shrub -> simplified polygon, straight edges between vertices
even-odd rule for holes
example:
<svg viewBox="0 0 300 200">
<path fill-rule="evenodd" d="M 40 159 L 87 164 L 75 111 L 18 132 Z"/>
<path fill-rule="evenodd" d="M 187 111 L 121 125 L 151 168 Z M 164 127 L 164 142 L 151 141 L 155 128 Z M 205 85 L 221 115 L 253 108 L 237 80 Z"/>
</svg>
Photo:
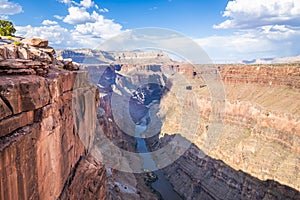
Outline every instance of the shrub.
<svg viewBox="0 0 300 200">
<path fill-rule="evenodd" d="M 17 41 L 14 41 L 13 44 L 17 46 L 23 45 L 22 44 L 22 43 Z"/>
<path fill-rule="evenodd" d="M 4 20 L 0 20 L 0 35 L 3 36 L 10 36 L 16 32 L 16 29 L 14 27 L 12 22 Z"/>
</svg>

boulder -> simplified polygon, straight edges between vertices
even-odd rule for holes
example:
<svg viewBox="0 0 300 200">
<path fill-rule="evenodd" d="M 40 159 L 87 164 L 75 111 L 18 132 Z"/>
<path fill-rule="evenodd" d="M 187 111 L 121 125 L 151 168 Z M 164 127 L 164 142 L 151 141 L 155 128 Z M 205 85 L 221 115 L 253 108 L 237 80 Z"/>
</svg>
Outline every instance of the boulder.
<svg viewBox="0 0 300 200">
<path fill-rule="evenodd" d="M 40 50 L 47 53 L 51 55 L 54 55 L 55 54 L 55 50 L 51 47 L 47 47 L 45 48 L 40 48 Z"/>
<path fill-rule="evenodd" d="M 0 61 L 7 59 L 7 50 L 4 46 L 0 46 Z"/>
<path fill-rule="evenodd" d="M 14 59 L 18 58 L 18 52 L 17 54 L 18 47 L 14 45 L 10 44 L 5 46 L 7 54 L 7 59 Z"/>
<path fill-rule="evenodd" d="M 39 38 L 25 38 L 27 39 L 23 39 L 21 42 L 30 46 L 45 48 L 48 46 L 48 40 L 46 40 Z"/>
</svg>

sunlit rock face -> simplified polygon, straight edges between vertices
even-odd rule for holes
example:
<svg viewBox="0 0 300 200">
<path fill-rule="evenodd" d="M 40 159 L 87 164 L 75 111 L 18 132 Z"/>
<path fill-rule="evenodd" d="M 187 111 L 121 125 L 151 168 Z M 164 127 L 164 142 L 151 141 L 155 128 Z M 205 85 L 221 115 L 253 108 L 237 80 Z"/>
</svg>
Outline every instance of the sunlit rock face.
<svg viewBox="0 0 300 200">
<path fill-rule="evenodd" d="M 93 139 L 97 113 L 98 97 L 98 89 L 87 81 L 88 76 L 86 72 L 71 72 L 80 68 L 70 60 L 54 58 L 55 50 L 47 45 L 49 41 L 37 38 L 12 38 L 20 43 L 12 44 L 9 38 L 6 42 L 0 44 L 0 111 L 1 115 L 0 120 L 0 199 L 72 199 L 76 198 L 81 199 L 88 197 L 96 199 L 103 199 L 106 195 L 106 173 L 102 164 L 94 160 L 89 154 L 89 144 L 85 145 L 86 141 Z M 79 114 L 74 114 L 75 107 L 79 107 L 86 112 Z"/>
<path fill-rule="evenodd" d="M 209 117 L 212 111 L 212 107 L 209 86 L 205 86 L 205 82 L 192 75 L 193 71 L 186 66 L 179 66 L 177 71 L 183 71 L 190 82 L 191 89 L 187 98 L 192 98 L 196 94 L 198 103 L 194 108 L 198 110 L 200 123 L 198 127 L 198 136 L 190 139 L 193 144 L 185 154 L 173 164 L 163 170 L 178 192 L 187 199 L 299 199 L 300 179 L 298 167 L 300 161 L 299 152 L 300 136 L 299 115 L 300 102 L 295 99 L 299 99 L 299 83 L 300 68 L 298 64 L 293 65 L 261 66 L 219 66 L 219 71 L 223 81 L 226 95 L 226 113 L 223 119 L 223 129 L 215 140 L 214 148 L 209 151 L 203 151 L 208 130 L 213 125 L 210 121 Z M 173 134 L 180 134 L 180 120 L 190 121 L 189 117 L 183 119 L 179 108 L 184 107 L 183 103 L 175 100 L 172 91 L 161 100 L 161 106 L 173 111 L 171 116 L 166 116 L 160 135 L 148 140 L 149 147 L 154 151 L 160 149 L 171 141 Z M 205 70 L 198 74 L 204 74 Z M 182 85 L 183 89 L 188 85 Z M 177 86 L 174 82 L 173 88 Z"/>
<path fill-rule="evenodd" d="M 80 92 L 75 98 L 82 99 L 86 98 L 86 104 L 80 105 L 87 111 L 91 111 L 84 114 L 85 121 L 81 121 L 81 126 L 93 127 L 91 123 L 96 117 L 96 88 L 90 85 L 87 81 L 87 74 L 84 72 L 77 73 L 52 69 L 49 73 L 47 77 L 33 76 L 0 76 L 0 92 L 3 105 L 7 106 L 9 110 L 6 117 L 0 120 L 0 124 L 1 128 L 0 169 L 2 175 L 0 194 L 1 199 L 55 199 L 59 197 L 71 172 L 75 169 L 77 162 L 86 163 L 85 158 L 79 159 L 87 154 L 86 147 L 83 145 L 82 140 L 79 136 L 78 131 L 82 131 L 81 127 L 75 124 L 76 121 L 73 114 L 73 93 Z M 74 86 L 75 79 L 79 77 L 82 81 L 79 87 Z M 85 183 L 87 177 L 79 177 L 79 182 Z M 84 133 L 89 134 L 91 139 L 93 136 L 93 131 Z M 85 95 L 91 93 L 92 97 Z M 105 186 L 104 182 L 101 187 Z"/>
</svg>

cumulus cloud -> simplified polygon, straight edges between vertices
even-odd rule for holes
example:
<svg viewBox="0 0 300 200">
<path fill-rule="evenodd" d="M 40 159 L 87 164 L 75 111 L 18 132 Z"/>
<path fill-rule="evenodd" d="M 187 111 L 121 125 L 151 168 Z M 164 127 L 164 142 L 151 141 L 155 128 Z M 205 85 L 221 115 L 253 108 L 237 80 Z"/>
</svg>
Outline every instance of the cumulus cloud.
<svg viewBox="0 0 300 200">
<path fill-rule="evenodd" d="M 80 2 L 80 6 L 82 6 L 86 8 L 90 8 L 90 7 L 94 6 L 94 2 L 90 0 L 83 0 Z"/>
<path fill-rule="evenodd" d="M 236 60 L 259 58 L 288 56 L 298 54 L 300 53 L 300 0 L 233 0 L 229 1 L 223 13 L 224 21 L 219 24 L 212 26 L 216 29 L 232 29 L 235 31 L 234 35 L 228 36 L 217 36 L 198 39 L 198 43 L 203 46 L 212 57 L 216 60 L 221 60 L 223 55 L 226 60 Z"/>
<path fill-rule="evenodd" d="M 75 7 L 72 7 L 68 8 L 68 10 L 69 14 L 62 20 L 66 23 L 67 23 L 75 25 L 78 24 L 82 24 L 91 22 L 95 22 L 94 16 L 93 16 L 88 12 L 87 12 L 85 8 Z"/>
<path fill-rule="evenodd" d="M 98 47 L 103 41 L 112 37 L 122 32 L 122 26 L 111 19 L 107 19 L 97 11 L 87 11 L 87 8 L 91 6 L 97 6 L 91 1 L 82 1 L 76 6 L 73 2 L 69 1 L 63 1 L 63 3 L 69 3 L 73 4 L 68 7 L 68 16 L 63 16 L 55 15 L 54 18 L 61 20 L 66 23 L 73 25 L 71 28 L 65 28 L 60 25 L 57 21 L 45 20 L 42 23 L 43 26 L 34 27 L 30 26 L 20 26 L 16 27 L 17 31 L 20 36 L 27 37 L 40 37 L 49 40 L 50 45 L 52 45 L 57 48 L 94 48 Z M 104 12 L 108 12 L 107 8 Z"/>
<path fill-rule="evenodd" d="M 60 2 L 70 6 L 76 6 L 86 8 L 90 8 L 94 6 L 98 6 L 93 2 L 95 1 L 89 0 L 81 0 L 79 3 L 73 0 L 57 0 Z"/>
<path fill-rule="evenodd" d="M 94 20 L 93 22 L 88 22 L 83 24 L 79 24 L 75 26 L 75 32 L 82 35 L 91 35 L 102 38 L 107 39 L 113 36 L 122 32 L 122 27 L 120 24 L 116 23 L 112 20 L 108 19 L 105 19 L 101 14 L 100 16 L 97 12 L 93 11 L 93 13 L 91 15 Z"/>
<path fill-rule="evenodd" d="M 23 12 L 22 11 L 22 7 L 17 3 L 11 2 L 7 0 L 0 0 L 0 15 L 4 15 L 2 16 L 9 15 L 13 15 L 19 13 Z"/>
<path fill-rule="evenodd" d="M 214 28 L 219 29 L 234 28 L 238 29 L 251 28 L 255 28 L 263 26 L 275 24 L 280 25 L 300 26 L 300 0 L 232 0 L 234 1 L 229 1 L 223 14 L 223 17 L 228 18 L 228 19 L 218 25 L 214 25 Z"/>
<path fill-rule="evenodd" d="M 33 27 L 30 25 L 26 26 L 16 26 L 16 29 L 18 33 L 18 35 L 25 37 L 29 37 L 27 38 L 34 37 L 43 38 L 49 40 L 50 44 L 53 45 L 65 44 L 68 45 L 67 42 L 70 41 L 71 37 L 70 33 L 67 29 L 62 27 L 58 25 L 47 26 Z"/>
<path fill-rule="evenodd" d="M 42 23 L 42 25 L 58 25 L 58 22 L 49 20 L 44 20 Z"/>
</svg>

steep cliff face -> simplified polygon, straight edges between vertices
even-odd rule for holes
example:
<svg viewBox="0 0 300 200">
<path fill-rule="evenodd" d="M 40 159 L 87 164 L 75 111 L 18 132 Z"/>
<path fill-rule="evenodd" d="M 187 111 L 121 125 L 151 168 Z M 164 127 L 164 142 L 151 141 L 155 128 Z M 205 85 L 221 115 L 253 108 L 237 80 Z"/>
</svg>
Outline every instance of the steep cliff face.
<svg viewBox="0 0 300 200">
<path fill-rule="evenodd" d="M 86 150 L 81 141 L 78 135 L 78 131 L 75 126 L 72 108 L 72 98 L 73 92 L 79 89 L 73 87 L 76 76 L 87 77 L 86 73 L 63 72 L 52 70 L 46 77 L 34 76 L 0 76 L 0 90 L 2 107 L 6 114 L 2 116 L 0 123 L 1 129 L 1 150 L 0 154 L 1 158 L 0 166 L 1 176 L 1 185 L 0 189 L 1 199 L 56 199 L 60 194 L 70 173 L 79 161 L 80 157 L 86 155 Z M 80 86 L 80 90 L 96 93 L 96 88 L 91 87 L 88 83 L 83 81 Z M 81 105 L 88 109 L 90 106 L 92 110 L 96 111 L 96 103 L 95 101 L 90 104 Z M 82 177 L 82 182 L 87 177 Z M 92 99 L 87 99 L 88 103 Z M 83 161 L 78 165 L 82 165 Z"/>
<path fill-rule="evenodd" d="M 27 57 L 20 60 L 17 52 L 30 49 L 24 46 L 14 47 L 17 51 L 10 52 L 8 47 L 4 45 L 0 49 L 5 49 L 0 66 L 3 73 L 0 77 L 0 170 L 1 177 L 0 184 L 0 199 L 69 199 L 73 197 L 84 198 L 88 196 L 103 199 L 106 194 L 105 188 L 106 182 L 106 177 L 103 165 L 94 161 L 88 154 L 88 148 L 82 144 L 82 140 L 79 136 L 82 132 L 82 126 L 91 128 L 84 133 L 88 138 L 93 138 L 95 125 L 91 122 L 96 121 L 96 110 L 98 103 L 97 88 L 87 82 L 87 72 L 73 72 L 62 69 L 64 64 L 59 61 L 51 59 L 52 53 L 42 53 L 50 58 L 46 63 L 40 62 L 41 58 L 37 55 L 33 57 Z M 86 111 L 83 115 L 84 119 L 79 122 L 78 116 L 73 114 L 74 104 L 79 99 L 84 103 L 80 105 Z M 25 75 L 22 69 L 32 70 L 32 75 Z M 36 73 L 41 69 L 44 73 Z M 40 64 L 43 66 L 34 65 L 34 63 Z M 6 56 L 8 50 L 10 57 Z M 33 51 L 40 52 L 37 48 Z"/>
</svg>

